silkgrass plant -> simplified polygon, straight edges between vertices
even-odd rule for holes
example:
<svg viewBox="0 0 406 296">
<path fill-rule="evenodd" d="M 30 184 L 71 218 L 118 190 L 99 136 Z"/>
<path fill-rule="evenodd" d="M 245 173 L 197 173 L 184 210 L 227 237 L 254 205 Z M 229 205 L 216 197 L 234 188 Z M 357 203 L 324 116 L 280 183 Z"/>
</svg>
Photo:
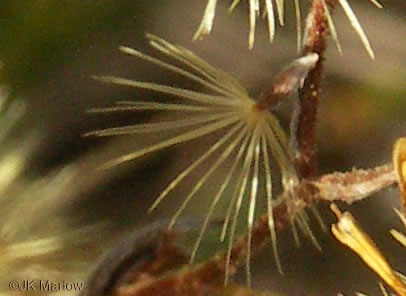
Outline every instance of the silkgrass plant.
<svg viewBox="0 0 406 296">
<path fill-rule="evenodd" d="M 294 138 L 294 134 L 288 134 L 281 126 L 272 107 L 254 97 L 235 79 L 228 74 L 210 65 L 190 51 L 180 46 L 172 44 L 156 36 L 148 34 L 147 38 L 151 46 L 173 62 L 168 62 L 127 47 L 119 48 L 122 52 L 153 64 L 181 77 L 195 82 L 199 87 L 198 91 L 152 82 L 146 82 L 117 77 L 95 77 L 105 82 L 162 93 L 176 99 L 170 102 L 136 101 L 117 102 L 113 107 L 95 109 L 91 112 L 138 111 L 159 111 L 163 113 L 177 115 L 174 121 L 165 121 L 104 129 L 88 133 L 99 137 L 136 134 L 147 136 L 153 133 L 160 133 L 167 138 L 106 163 L 103 168 L 107 169 L 164 149 L 209 136 L 216 137 L 215 143 L 187 166 L 162 190 L 151 207 L 151 212 L 196 170 L 209 161 L 208 169 L 193 186 L 169 223 L 169 229 L 173 226 L 193 199 L 205 184 L 211 184 L 216 170 L 227 165 L 228 171 L 212 199 L 197 240 L 191 253 L 191 263 L 194 259 L 216 207 L 222 199 L 229 199 L 220 240 L 228 239 L 227 261 L 225 274 L 226 284 L 229 279 L 231 252 L 244 199 L 248 199 L 247 223 L 248 231 L 246 264 L 248 280 L 250 276 L 251 241 L 259 192 L 264 191 L 267 204 L 267 218 L 275 259 L 280 270 L 275 232 L 274 207 L 286 202 L 293 213 L 299 200 L 294 189 L 300 182 L 295 166 L 295 148 L 289 138 Z M 49 229 L 44 221 L 49 219 L 59 224 L 58 212 L 64 203 L 53 198 L 66 189 L 66 183 L 73 175 L 79 174 L 79 169 L 73 166 L 63 168 L 40 179 L 28 180 L 22 178 L 21 174 L 28 152 L 13 146 L 11 150 L 16 154 L 4 154 L 4 167 L 0 162 L 0 174 L 6 177 L 1 179 L 0 198 L 6 212 L 0 228 L 2 253 L 0 259 L 5 279 L 18 277 L 23 278 L 28 272 L 37 276 L 66 278 L 80 273 L 81 267 L 80 262 L 75 262 L 70 274 L 50 265 L 49 259 L 52 254 L 63 252 L 65 248 L 86 235 L 87 230 L 72 231 L 58 225 L 53 227 L 64 231 L 55 233 Z M 292 94 L 303 86 L 303 81 L 319 60 L 319 54 L 310 53 L 295 61 L 301 71 L 293 75 L 295 85 L 283 84 L 279 85 L 281 93 Z M 201 25 L 194 38 L 197 39 L 210 32 L 215 14 L 216 1 L 209 0 Z M 337 1 L 343 8 L 371 56 L 375 57 L 364 32 L 347 1 Z M 261 14 L 260 1 L 249 0 L 250 25 L 249 48 L 253 46 L 256 20 Z M 273 2 L 269 0 L 265 4 L 262 14 L 268 17 L 269 37 L 272 42 L 275 32 L 275 20 Z M 298 224 L 304 231 L 318 245 L 309 227 L 307 214 L 299 210 L 291 219 L 293 225 Z M 280 171 L 283 194 L 276 198 L 274 191 L 272 170 Z M 301 47 L 301 17 L 299 1 L 295 0 L 299 50 Z M 331 32 L 339 47 L 337 36 L 327 3 L 322 1 Z M 283 0 L 277 0 L 275 4 L 280 24 L 284 24 Z M 393 235 L 400 243 L 405 244 L 406 239 L 400 232 L 392 231 Z M 36 196 L 34 208 L 24 206 L 32 202 L 32 196 Z M 18 219 L 22 214 L 29 221 L 28 225 Z M 238 5 L 239 0 L 232 2 L 231 11 Z M 35 146 L 36 140 L 28 143 L 29 149 Z M 33 226 L 44 225 L 41 231 Z M 370 1 L 380 8 L 379 2 Z M 19 192 L 16 187 L 25 188 Z M 227 190 L 233 194 L 227 195 Z"/>
<path fill-rule="evenodd" d="M 225 268 L 225 283 L 227 283 L 230 272 L 230 261 L 237 223 L 246 191 L 249 195 L 247 220 L 248 221 L 246 267 L 249 285 L 250 273 L 251 243 L 258 193 L 263 186 L 266 191 L 268 224 L 277 265 L 281 271 L 277 253 L 275 227 L 273 209 L 277 204 L 287 203 L 289 211 L 294 211 L 295 205 L 300 199 L 295 196 L 300 194 L 294 190 L 305 176 L 299 176 L 295 166 L 297 149 L 295 145 L 296 136 L 295 119 L 292 115 L 293 127 L 289 135 L 284 131 L 272 109 L 275 105 L 253 98 L 234 78 L 210 65 L 190 51 L 178 45 L 172 44 L 154 35 L 147 34 L 150 45 L 176 63 L 170 63 L 127 47 L 120 47 L 121 51 L 156 65 L 181 77 L 190 79 L 206 91 L 184 89 L 154 82 L 147 82 L 117 77 L 95 77 L 104 82 L 162 93 L 171 97 L 176 97 L 177 101 L 165 103 L 151 101 L 117 102 L 116 106 L 90 110 L 95 112 L 133 111 L 137 112 L 146 110 L 180 114 L 172 121 L 165 121 L 104 129 L 88 133 L 95 136 L 106 136 L 159 133 L 163 135 L 168 131 L 168 136 L 154 144 L 137 150 L 105 164 L 102 168 L 109 168 L 163 149 L 213 134 L 222 136 L 199 157 L 176 176 L 158 196 L 150 209 L 152 211 L 178 186 L 185 182 L 191 173 L 208 160 L 215 153 L 221 154 L 208 165 L 208 169 L 194 185 L 170 221 L 169 228 L 171 228 L 204 184 L 209 183 L 215 171 L 227 162 L 231 161 L 231 168 L 214 195 L 200 233 L 191 254 L 192 263 L 214 210 L 220 200 L 226 197 L 225 191 L 229 186 L 233 188 L 222 231 L 221 240 L 225 239 L 227 232 L 229 237 Z M 296 61 L 306 69 L 302 75 L 298 75 L 296 71 L 285 71 L 279 78 L 289 78 L 279 85 L 273 85 L 272 91 L 280 95 L 277 99 L 307 87 L 310 99 L 317 98 L 319 90 L 322 65 L 322 56 L 326 47 L 326 32 L 330 32 L 340 52 L 342 51 L 337 32 L 331 14 L 334 4 L 326 0 L 312 2 L 313 6 L 307 18 L 304 37 L 302 38 L 300 3 L 294 0 L 297 29 L 298 51 L 303 51 L 303 56 Z M 270 42 L 275 38 L 276 13 L 280 26 L 284 24 L 284 0 L 275 1 L 276 12 L 272 1 L 249 0 L 249 48 L 253 48 L 256 22 L 260 16 L 267 16 Z M 343 9 L 371 58 L 375 56 L 365 32 L 347 0 L 336 1 Z M 202 21 L 193 39 L 200 39 L 212 31 L 217 2 L 216 0 L 208 0 Z M 281 183 L 283 192 L 280 199 L 274 199 L 271 168 L 274 159 L 282 176 Z M 308 225 L 308 216 L 299 210 L 292 222 L 296 221 L 308 236 L 319 246 Z M 345 218 L 333 230 L 337 236 L 345 236 L 346 226 L 351 219 Z M 237 0 L 232 2 L 229 11 L 233 11 L 241 1 Z M 379 2 L 370 0 L 376 7 L 383 8 Z M 306 77 L 310 81 L 307 85 L 304 81 Z M 317 103 L 314 110 L 308 112 L 317 112 Z M 229 180 L 236 180 L 233 184 Z"/>
</svg>

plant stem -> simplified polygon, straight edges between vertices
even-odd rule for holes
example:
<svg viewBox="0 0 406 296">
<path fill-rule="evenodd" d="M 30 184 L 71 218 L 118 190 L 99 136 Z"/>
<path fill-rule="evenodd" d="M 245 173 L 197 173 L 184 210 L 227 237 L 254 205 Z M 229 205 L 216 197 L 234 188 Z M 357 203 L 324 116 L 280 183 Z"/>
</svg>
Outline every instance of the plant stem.
<svg viewBox="0 0 406 296">
<path fill-rule="evenodd" d="M 359 169 L 343 173 L 335 173 L 324 175 L 311 182 L 303 179 L 293 190 L 296 197 L 294 207 L 288 207 L 287 199 L 283 198 L 281 203 L 274 209 L 275 225 L 278 232 L 291 222 L 291 216 L 316 202 L 321 200 L 340 201 L 351 203 L 367 197 L 396 183 L 396 177 L 392 165 L 388 164 L 370 169 Z M 182 295 L 205 295 L 218 291 L 223 286 L 226 262 L 226 254 L 219 254 L 196 266 L 189 266 L 175 273 L 171 273 L 145 285 L 136 284 L 118 291 L 116 296 L 127 296 Z M 263 247 L 265 242 L 269 237 L 268 218 L 266 214 L 256 220 L 252 232 L 252 255 L 257 254 Z M 235 273 L 238 268 L 244 261 L 247 250 L 247 234 L 238 238 L 233 247 L 231 254 L 230 267 L 231 273 Z M 344 196 L 335 192 L 347 192 Z M 360 188 L 364 189 L 362 191 L 356 190 Z"/>
<path fill-rule="evenodd" d="M 331 11 L 336 1 L 330 0 L 313 0 L 311 8 L 306 21 L 306 39 L 304 40 L 303 55 L 305 55 L 313 52 L 319 54 L 319 59 L 313 70 L 311 70 L 305 80 L 303 88 L 299 91 L 300 107 L 300 112 L 298 118 L 298 127 L 296 132 L 296 136 L 299 154 L 296 160 L 296 165 L 300 178 L 308 178 L 317 175 L 317 160 L 316 133 L 315 131 L 322 77 L 324 54 L 327 44 L 327 37 L 329 32 L 328 25 L 328 21 L 325 10 L 325 6 Z"/>
</svg>

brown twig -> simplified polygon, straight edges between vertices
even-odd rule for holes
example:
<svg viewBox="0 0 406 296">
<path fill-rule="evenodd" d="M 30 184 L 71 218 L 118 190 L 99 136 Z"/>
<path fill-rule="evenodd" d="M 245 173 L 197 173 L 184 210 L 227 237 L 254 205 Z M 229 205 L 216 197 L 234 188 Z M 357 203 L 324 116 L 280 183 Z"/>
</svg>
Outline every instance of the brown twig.
<svg viewBox="0 0 406 296">
<path fill-rule="evenodd" d="M 367 170 L 363 169 L 353 169 L 352 171 L 344 173 L 334 173 L 322 176 L 316 181 L 312 183 L 319 190 L 319 199 L 322 200 L 335 201 L 339 200 L 350 204 L 360 200 L 396 182 L 396 176 L 392 164 L 388 164 Z"/>
<path fill-rule="evenodd" d="M 287 198 L 274 209 L 276 228 L 279 231 L 289 224 L 293 210 L 298 212 L 316 201 L 323 200 L 333 201 L 338 200 L 350 203 L 361 199 L 394 184 L 396 180 L 396 176 L 391 165 L 390 164 L 367 170 L 358 169 L 345 173 L 335 173 L 322 176 L 314 181 L 304 180 L 293 189 L 296 197 L 294 206 L 288 207 Z M 120 289 L 116 295 L 123 296 L 146 296 L 161 295 L 206 295 L 210 292 L 217 291 L 223 286 L 226 261 L 226 255 L 222 254 L 214 257 L 197 266 L 186 268 L 176 273 L 172 273 L 145 285 L 135 285 Z M 269 238 L 268 218 L 266 214 L 257 220 L 252 230 L 252 254 L 258 253 L 264 245 L 265 241 Z M 242 236 L 235 243 L 231 252 L 230 271 L 233 274 L 245 259 L 247 248 L 247 236 Z M 347 194 L 341 195 L 335 193 L 334 188 Z"/>
<path fill-rule="evenodd" d="M 314 0 L 307 18 L 306 33 L 306 38 L 304 43 L 303 54 L 316 53 L 319 55 L 319 59 L 315 67 L 309 73 L 299 94 L 300 102 L 300 111 L 298 119 L 298 125 L 296 135 L 299 155 L 296 160 L 296 165 L 300 178 L 308 178 L 317 175 L 317 163 L 316 154 L 317 152 L 315 131 L 319 97 L 322 76 L 324 53 L 327 44 L 328 28 L 328 20 L 325 11 L 325 7 L 331 10 L 336 1 L 330 0 Z"/>
</svg>

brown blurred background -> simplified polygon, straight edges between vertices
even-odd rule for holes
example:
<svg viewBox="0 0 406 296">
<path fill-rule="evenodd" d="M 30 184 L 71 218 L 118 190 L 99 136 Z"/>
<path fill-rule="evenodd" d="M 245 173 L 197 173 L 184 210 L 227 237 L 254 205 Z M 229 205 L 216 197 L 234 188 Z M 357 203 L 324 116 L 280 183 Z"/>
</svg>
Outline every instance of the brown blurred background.
<svg viewBox="0 0 406 296">
<path fill-rule="evenodd" d="M 32 128 L 41 130 L 41 142 L 31 154 L 24 171 L 24 177 L 45 176 L 56 168 L 74 163 L 80 168 L 70 182 L 71 192 L 54 197 L 67 199 L 64 214 L 68 223 L 74 227 L 103 221 L 110 225 L 105 233 L 97 233 L 95 244 L 107 247 L 120 232 L 165 216 L 170 216 L 185 191 L 180 191 L 151 216 L 144 214 L 152 199 L 175 174 L 186 165 L 192 156 L 184 151 L 193 151 L 193 145 L 152 155 L 106 172 L 94 171 L 97 165 L 108 159 L 145 144 L 144 139 L 130 137 L 102 139 L 80 137 L 83 133 L 96 129 L 150 120 L 152 115 L 125 113 L 91 116 L 86 110 L 111 104 L 118 100 L 142 99 L 152 94 L 143 91 L 105 85 L 91 79 L 91 75 L 118 75 L 188 87 L 187 82 L 144 62 L 120 54 L 117 47 L 125 45 L 151 53 L 143 34 L 149 32 L 191 49 L 210 63 L 234 75 L 254 94 L 261 94 L 281 67 L 296 57 L 295 22 L 292 3 L 286 3 L 287 25 L 278 29 L 274 43 L 269 45 L 265 20 L 258 23 L 254 50 L 248 50 L 248 20 L 246 3 L 241 3 L 232 15 L 227 14 L 228 1 L 220 1 L 212 34 L 200 42 L 192 42 L 191 38 L 198 26 L 206 4 L 206 0 L 115 0 L 82 1 L 76 0 L 3 0 L 0 9 L 0 57 L 3 63 L 2 78 L 11 90 L 11 98 L 25 101 L 27 112 L 7 140 L 19 143 Z M 369 38 L 376 55 L 375 62 L 370 59 L 341 9 L 337 7 L 334 18 L 343 49 L 342 57 L 337 51 L 333 43 L 329 43 L 318 124 L 320 169 L 322 173 L 361 167 L 370 167 L 390 161 L 392 146 L 396 138 L 406 134 L 406 5 L 404 1 L 382 0 L 384 7 L 381 11 L 365 0 L 351 3 Z M 378 279 L 357 257 L 314 224 L 313 228 L 323 248 L 321 254 L 304 238 L 300 249 L 295 248 L 290 229 L 278 236 L 285 276 L 278 276 L 269 247 L 257 260 L 253 273 L 255 287 L 277 291 L 287 295 L 336 295 L 339 291 L 352 296 L 357 290 L 379 296 Z M 406 252 L 390 237 L 389 228 L 401 228 L 392 208 L 399 205 L 398 191 L 394 188 L 374 196 L 349 208 L 382 249 L 396 269 L 406 272 Z M 201 215 L 199 200 L 206 206 L 208 202 L 197 198 L 186 215 Z M 327 226 L 335 220 L 325 205 L 320 205 Z M 302 15 L 306 14 L 308 3 L 303 0 Z"/>
</svg>

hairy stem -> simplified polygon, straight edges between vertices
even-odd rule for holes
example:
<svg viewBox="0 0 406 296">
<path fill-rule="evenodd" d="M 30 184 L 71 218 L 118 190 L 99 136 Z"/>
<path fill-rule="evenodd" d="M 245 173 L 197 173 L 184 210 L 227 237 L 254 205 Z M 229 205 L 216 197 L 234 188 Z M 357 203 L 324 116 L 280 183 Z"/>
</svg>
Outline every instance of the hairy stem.
<svg viewBox="0 0 406 296">
<path fill-rule="evenodd" d="M 296 197 L 294 207 L 287 205 L 287 199 L 281 199 L 282 201 L 274 210 L 276 230 L 280 231 L 291 222 L 291 216 L 314 203 L 321 200 L 340 201 L 351 203 L 367 197 L 396 183 L 396 177 L 392 165 L 388 164 L 371 169 L 358 169 L 343 173 L 335 173 L 324 175 L 313 181 L 302 180 L 293 190 Z M 176 273 L 172 273 L 145 285 L 137 284 L 118 290 L 116 296 L 145 296 L 162 295 L 205 295 L 219 290 L 223 286 L 226 262 L 226 254 L 219 254 L 196 266 L 185 268 Z M 251 254 L 255 255 L 263 248 L 264 244 L 269 237 L 268 220 L 267 213 L 256 221 L 252 230 L 252 245 Z M 247 250 L 247 234 L 237 239 L 231 251 L 230 266 L 230 273 L 235 273 L 237 269 L 244 261 Z M 335 192 L 346 192 L 342 195 Z"/>
<path fill-rule="evenodd" d="M 300 102 L 300 111 L 298 117 L 298 127 L 296 133 L 298 148 L 298 155 L 296 161 L 296 165 L 301 178 L 308 178 L 317 175 L 317 161 L 316 134 L 315 132 L 319 98 L 323 68 L 324 53 L 327 45 L 327 37 L 329 32 L 328 25 L 328 21 L 325 9 L 327 7 L 331 11 L 336 1 L 332 0 L 313 0 L 311 8 L 306 21 L 306 30 L 303 51 L 303 56 L 312 53 L 317 53 L 319 57 L 318 61 L 313 69 L 309 73 L 299 94 Z"/>
</svg>

